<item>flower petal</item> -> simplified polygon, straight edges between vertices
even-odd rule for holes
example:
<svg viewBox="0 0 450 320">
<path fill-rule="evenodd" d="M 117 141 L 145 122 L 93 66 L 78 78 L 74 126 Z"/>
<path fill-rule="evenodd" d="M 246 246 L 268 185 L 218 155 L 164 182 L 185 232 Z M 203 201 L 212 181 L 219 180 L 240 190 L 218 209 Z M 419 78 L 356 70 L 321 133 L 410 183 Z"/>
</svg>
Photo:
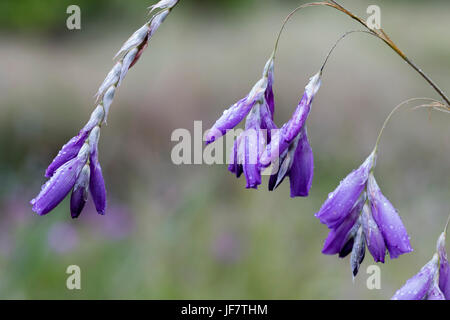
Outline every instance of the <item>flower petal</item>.
<svg viewBox="0 0 450 320">
<path fill-rule="evenodd" d="M 98 160 L 98 142 L 100 134 L 99 126 L 93 129 L 89 138 L 90 144 L 90 174 L 89 189 L 91 193 L 96 209 L 99 214 L 104 215 L 106 208 L 106 190 L 105 183 L 103 178 L 102 171 L 100 164 Z"/>
<path fill-rule="evenodd" d="M 440 290 L 438 280 L 436 276 L 427 295 L 426 300 L 446 300 L 446 299 L 442 291 Z"/>
<path fill-rule="evenodd" d="M 293 161 L 289 174 L 290 184 L 290 193 L 291 197 L 295 197 L 299 196 L 304 197 L 308 196 L 312 184 L 314 168 L 314 163 L 313 152 L 308 140 L 306 125 L 302 129 L 301 135 L 294 154 Z"/>
<path fill-rule="evenodd" d="M 288 142 L 292 141 L 299 133 L 305 124 L 307 118 L 309 114 L 311 105 L 314 97 L 317 93 L 320 87 L 321 83 L 321 77 L 320 72 L 310 78 L 309 84 L 305 87 L 305 91 L 301 100 L 298 106 L 290 120 L 288 121 L 287 125 L 283 134 L 283 138 Z"/>
<path fill-rule="evenodd" d="M 445 242 L 446 236 L 445 232 L 440 235 L 437 245 L 437 249 L 439 257 L 440 264 L 439 271 L 439 286 L 446 299 L 450 301 L 450 267 L 445 248 Z"/>
<path fill-rule="evenodd" d="M 357 274 L 359 270 L 360 265 L 363 261 L 365 256 L 365 240 L 364 231 L 362 225 L 361 225 L 358 230 L 355 237 L 354 242 L 353 248 L 351 253 L 350 262 L 351 270 L 354 278 Z"/>
<path fill-rule="evenodd" d="M 374 177 L 371 173 L 368 182 L 368 195 L 372 210 L 372 214 L 382 234 L 391 259 L 396 258 L 401 255 L 413 251 L 410 242 L 408 234 L 396 210 L 386 197 L 382 194 Z"/>
<path fill-rule="evenodd" d="M 425 298 L 432 284 L 435 275 L 438 269 L 437 262 L 438 264 L 438 257 L 436 253 L 431 260 L 414 276 L 406 282 L 404 286 L 397 291 L 391 299 L 394 300 L 421 300 Z"/>
<path fill-rule="evenodd" d="M 331 255 L 338 254 L 342 250 L 344 246 L 350 238 L 349 234 L 353 227 L 356 223 L 359 217 L 366 199 L 365 193 L 363 193 L 360 198 L 352 209 L 350 213 L 337 228 L 331 229 L 327 238 L 325 241 L 322 251 L 323 254 Z"/>
<path fill-rule="evenodd" d="M 339 185 L 333 192 L 329 194 L 327 199 L 324 203 L 319 211 L 315 215 L 322 223 L 327 225 L 329 228 L 333 228 L 339 225 L 347 216 L 360 196 L 366 185 L 370 169 L 371 169 L 374 163 L 374 154 L 371 154 L 360 167 L 349 174 Z"/>
<path fill-rule="evenodd" d="M 38 196 L 31 201 L 33 211 L 43 216 L 52 210 L 64 199 L 74 186 L 81 170 L 85 164 L 89 153 L 88 146 L 84 145 L 81 149 L 78 156 L 70 160 L 56 170 L 54 174 L 47 183 L 43 185 L 42 189 Z"/>
<path fill-rule="evenodd" d="M 362 215 L 362 223 L 364 230 L 367 246 L 374 259 L 375 262 L 380 262 L 384 263 L 385 259 L 386 251 L 386 246 L 382 234 L 373 218 L 369 205 L 365 204 L 363 208 Z"/>
<path fill-rule="evenodd" d="M 87 198 L 90 175 L 90 169 L 88 165 L 85 165 L 81 171 L 78 177 L 72 192 L 70 202 L 71 218 L 78 218 L 86 203 L 87 202 Z"/>
<path fill-rule="evenodd" d="M 50 178 L 58 168 L 68 161 L 76 157 L 87 138 L 90 132 L 95 126 L 101 122 L 104 116 L 104 110 L 102 106 L 98 105 L 91 115 L 90 119 L 84 127 L 80 131 L 78 135 L 74 137 L 68 142 L 64 145 L 47 169 L 45 175 L 48 178 Z"/>
</svg>

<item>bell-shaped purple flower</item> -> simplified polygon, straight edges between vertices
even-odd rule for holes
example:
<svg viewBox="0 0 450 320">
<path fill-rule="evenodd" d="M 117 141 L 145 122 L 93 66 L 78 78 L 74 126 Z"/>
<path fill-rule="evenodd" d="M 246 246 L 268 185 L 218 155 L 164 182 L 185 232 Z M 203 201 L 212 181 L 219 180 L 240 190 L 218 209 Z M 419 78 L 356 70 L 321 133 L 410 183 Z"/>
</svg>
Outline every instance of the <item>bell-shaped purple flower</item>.
<svg viewBox="0 0 450 320">
<path fill-rule="evenodd" d="M 45 215 L 56 207 L 67 195 L 75 185 L 82 169 L 85 165 L 89 156 L 89 148 L 87 144 L 84 144 L 77 156 L 64 164 L 58 168 L 48 182 L 43 186 L 41 191 L 36 198 L 31 201 L 33 211 L 34 211 L 40 215 Z"/>
<path fill-rule="evenodd" d="M 400 255 L 412 251 L 408 235 L 396 210 L 381 192 L 372 173 L 376 160 L 376 154 L 373 152 L 358 169 L 351 172 L 328 197 L 316 215 L 322 223 L 327 225 L 330 230 L 329 235 L 325 242 L 322 252 L 326 254 L 339 254 L 340 258 L 352 253 L 350 261 L 352 272 L 355 277 L 364 256 L 365 248 L 368 248 L 375 261 L 384 263 L 387 249 L 392 260 Z"/>
<path fill-rule="evenodd" d="M 437 253 L 434 254 L 432 259 L 414 276 L 406 282 L 404 286 L 397 291 L 392 298 L 392 300 L 450 300 L 449 291 L 450 287 L 449 278 L 449 266 L 445 246 L 445 232 L 440 235 L 437 244 Z"/>
<path fill-rule="evenodd" d="M 291 197 L 304 196 L 308 196 L 312 184 L 314 164 L 313 157 L 313 153 L 308 138 L 306 126 L 306 121 L 310 111 L 312 102 L 321 85 L 321 73 L 319 72 L 310 79 L 302 98 L 291 118 L 281 129 L 277 131 L 261 156 L 261 163 L 262 167 L 267 167 L 272 164 L 274 167 L 269 183 L 269 190 L 274 190 L 283 180 L 288 175 L 290 180 Z"/>
<path fill-rule="evenodd" d="M 392 298 L 392 300 L 419 300 L 426 299 L 427 295 L 430 290 L 432 284 L 436 273 L 438 270 L 438 256 L 436 253 L 433 257 L 415 276 L 408 280 L 404 286 L 396 292 Z"/>
<path fill-rule="evenodd" d="M 96 126 L 90 130 L 89 134 L 76 156 L 60 166 L 54 173 L 48 182 L 43 186 L 42 190 L 36 198 L 31 201 L 34 211 L 40 215 L 44 215 L 55 208 L 68 194 L 72 190 L 70 202 L 70 209 L 72 218 L 77 218 L 85 206 L 88 196 L 88 189 L 91 192 L 96 209 L 99 214 L 105 214 L 106 206 L 106 191 L 101 169 L 98 159 L 98 142 L 101 128 L 97 125 L 103 120 L 97 118 L 98 122 Z"/>
<path fill-rule="evenodd" d="M 216 122 L 206 135 L 206 144 L 211 143 L 227 133 L 227 131 L 236 127 L 249 113 L 255 105 L 267 104 L 269 112 L 262 113 L 260 127 L 263 129 L 271 129 L 275 126 L 272 121 L 273 117 L 274 107 L 272 86 L 273 80 L 273 57 L 266 64 L 264 69 L 263 76 L 254 86 L 248 95 L 244 98 L 240 100 L 223 112 L 223 114 Z M 266 96 L 270 100 L 266 102 Z"/>
</svg>

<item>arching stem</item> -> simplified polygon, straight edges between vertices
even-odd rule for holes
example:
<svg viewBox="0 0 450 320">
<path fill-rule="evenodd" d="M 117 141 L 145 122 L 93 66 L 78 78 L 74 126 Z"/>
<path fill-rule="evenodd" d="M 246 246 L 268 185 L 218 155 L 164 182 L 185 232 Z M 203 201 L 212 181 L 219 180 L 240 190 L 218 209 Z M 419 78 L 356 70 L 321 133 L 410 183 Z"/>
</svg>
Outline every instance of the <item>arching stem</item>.
<svg viewBox="0 0 450 320">
<path fill-rule="evenodd" d="M 345 14 L 355 20 L 366 28 L 368 33 L 372 34 L 383 41 L 385 43 L 393 50 L 411 67 L 422 76 L 439 95 L 444 100 L 446 105 L 450 107 L 450 100 L 444 92 L 435 82 L 402 51 L 398 47 L 382 29 L 371 29 L 365 21 L 348 10 L 334 0 L 330 0 L 322 2 L 313 2 L 304 4 L 294 9 L 285 19 L 281 27 L 277 36 L 272 56 L 274 60 L 277 51 L 281 35 L 284 30 L 287 23 L 295 13 L 304 8 L 314 6 L 328 6 L 337 10 Z"/>
<path fill-rule="evenodd" d="M 384 122 L 382 127 L 377 138 L 374 150 L 374 154 L 376 154 L 378 150 L 379 143 L 381 139 L 383 133 L 387 125 L 391 119 L 394 114 L 402 107 L 406 105 L 411 102 L 419 100 L 427 100 L 438 103 L 442 103 L 440 101 L 430 98 L 413 98 L 406 100 L 396 106 L 390 113 Z"/>
</svg>

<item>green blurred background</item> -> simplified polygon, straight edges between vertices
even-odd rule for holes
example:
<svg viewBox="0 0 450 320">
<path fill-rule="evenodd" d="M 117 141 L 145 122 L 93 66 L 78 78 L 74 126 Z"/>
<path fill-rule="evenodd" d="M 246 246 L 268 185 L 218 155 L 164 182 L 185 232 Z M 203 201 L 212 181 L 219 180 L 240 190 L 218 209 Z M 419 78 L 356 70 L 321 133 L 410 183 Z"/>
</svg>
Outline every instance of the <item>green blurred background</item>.
<svg viewBox="0 0 450 320">
<path fill-rule="evenodd" d="M 171 163 L 171 132 L 177 128 L 193 129 L 193 120 L 203 121 L 205 131 L 226 107 L 245 95 L 260 76 L 283 18 L 301 1 L 260 0 L 182 1 L 152 40 L 141 61 L 131 71 L 118 92 L 100 142 L 100 157 L 108 189 L 109 211 L 105 217 L 97 216 L 90 202 L 78 221 L 71 220 L 67 200 L 44 218 L 33 214 L 28 203 L 45 180 L 42 174 L 61 146 L 83 126 L 94 106 L 93 95 L 112 65 L 112 56 L 131 33 L 145 22 L 150 1 L 2 0 L 0 8 L 0 298 L 105 299 L 239 298 L 246 299 L 387 299 L 433 255 L 435 243 L 449 212 L 450 135 L 447 114 L 405 111 L 394 117 L 382 140 L 376 175 L 383 192 L 397 207 L 412 238 L 414 252 L 381 266 L 382 290 L 368 290 L 366 268 L 374 262 L 368 253 L 357 278 L 353 284 L 348 260 L 320 254 L 328 230 L 313 216 L 329 193 L 347 173 L 358 166 L 372 150 L 380 126 L 391 109 L 406 98 L 428 96 L 438 98 L 428 85 L 381 42 L 363 34 L 354 34 L 338 47 L 325 70 L 322 88 L 314 102 L 308 126 L 315 157 L 315 178 L 309 199 L 290 199 L 287 181 L 274 193 L 266 191 L 267 179 L 258 191 L 245 189 L 244 179 L 237 180 L 222 166 L 193 165 L 176 166 Z M 328 8 L 310 8 L 296 14 L 283 35 L 275 68 L 276 121 L 279 126 L 291 115 L 310 76 L 316 72 L 331 45 L 343 32 L 361 28 L 347 17 Z M 404 51 L 447 91 L 450 87 L 450 3 L 446 1 L 342 1 L 345 5 L 365 18 L 367 5 L 378 4 L 382 11 L 382 26 Z M 82 30 L 72 32 L 66 28 L 66 7 L 78 3 L 82 12 Z M 82 267 L 82 290 L 67 290 L 65 269 L 73 263 Z"/>
</svg>

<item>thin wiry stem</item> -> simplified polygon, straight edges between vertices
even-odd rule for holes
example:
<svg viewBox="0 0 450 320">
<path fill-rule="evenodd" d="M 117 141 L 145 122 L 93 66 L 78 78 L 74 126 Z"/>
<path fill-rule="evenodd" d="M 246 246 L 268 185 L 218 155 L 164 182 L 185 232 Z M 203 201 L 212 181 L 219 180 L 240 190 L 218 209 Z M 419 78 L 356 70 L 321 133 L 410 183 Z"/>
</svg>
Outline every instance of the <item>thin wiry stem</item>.
<svg viewBox="0 0 450 320">
<path fill-rule="evenodd" d="M 378 150 L 379 143 L 381 139 L 381 137 L 387 125 L 391 119 L 394 114 L 402 107 L 406 105 L 411 102 L 419 100 L 427 100 L 431 101 L 435 103 L 442 104 L 440 101 L 431 98 L 421 97 L 419 98 L 412 98 L 404 101 L 397 105 L 390 113 L 384 122 L 382 127 L 377 138 L 374 150 L 375 155 L 376 154 Z M 434 106 L 429 104 L 425 104 L 421 106 L 425 106 L 432 107 Z"/>
<path fill-rule="evenodd" d="M 332 0 L 329 0 L 324 2 L 313 2 L 304 4 L 294 9 L 285 19 L 281 27 L 277 36 L 272 57 L 275 58 L 281 35 L 287 23 L 295 13 L 304 8 L 314 6 L 328 6 L 342 12 L 348 16 L 355 20 L 366 28 L 368 32 L 380 39 L 398 54 L 404 61 L 424 78 L 430 85 L 442 98 L 447 106 L 450 106 L 450 100 L 444 92 L 436 83 L 401 50 L 398 47 L 382 29 L 371 29 L 368 25 L 365 20 L 357 16 L 345 8 L 336 1 Z"/>
<path fill-rule="evenodd" d="M 329 3 L 327 2 L 314 2 L 310 3 L 307 3 L 300 6 L 296 8 L 292 11 L 289 14 L 285 19 L 278 33 L 274 47 L 273 54 L 272 52 L 272 57 L 275 58 L 276 53 L 278 49 L 278 45 L 280 40 L 281 35 L 283 32 L 287 23 L 292 17 L 295 13 L 304 8 L 314 6 L 322 6 L 329 5 Z"/>
<path fill-rule="evenodd" d="M 335 43 L 328 53 L 320 70 L 321 74 L 323 71 L 323 70 L 329 59 L 329 58 L 334 50 L 341 41 L 349 35 L 355 33 L 366 33 L 372 35 L 374 34 L 370 32 L 363 30 L 352 30 L 354 31 L 349 31 L 343 34 Z"/>
<path fill-rule="evenodd" d="M 382 40 L 390 47 L 406 62 L 428 82 L 431 86 L 442 98 L 449 107 L 450 105 L 450 100 L 447 96 L 431 78 L 419 67 L 409 58 L 408 58 L 404 52 L 400 50 L 397 46 L 384 31 L 383 29 L 371 29 L 363 19 L 355 15 L 346 9 L 340 4 L 333 0 L 329 0 L 330 2 L 325 4 L 340 11 L 344 13 L 361 24 L 366 28 L 372 33 Z"/>
</svg>

